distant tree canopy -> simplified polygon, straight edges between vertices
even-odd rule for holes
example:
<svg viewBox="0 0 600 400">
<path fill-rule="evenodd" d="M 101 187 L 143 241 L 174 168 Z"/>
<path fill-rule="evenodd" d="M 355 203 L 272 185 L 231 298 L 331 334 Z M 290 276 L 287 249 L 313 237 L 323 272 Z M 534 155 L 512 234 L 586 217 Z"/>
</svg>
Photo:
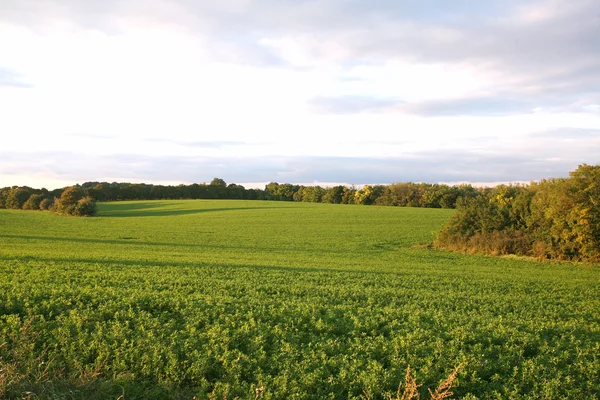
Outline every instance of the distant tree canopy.
<svg viewBox="0 0 600 400">
<path fill-rule="evenodd" d="M 96 201 L 81 186 L 75 186 L 49 191 L 45 189 L 35 189 L 28 187 L 15 187 L 0 188 L 0 208 L 31 210 L 48 210 L 64 215 L 85 216 L 94 215 L 96 211 Z"/>
<path fill-rule="evenodd" d="M 226 182 L 222 179 L 219 178 L 215 178 L 211 181 L 210 185 L 213 186 L 225 187 L 227 186 Z"/>
<path fill-rule="evenodd" d="M 444 208 L 457 208 L 446 227 L 441 231 L 436 240 L 436 246 L 467 252 L 491 254 L 513 254 L 557 259 L 600 262 L 600 167 L 583 164 L 567 178 L 545 180 L 527 185 L 501 185 L 491 188 L 476 188 L 470 185 L 451 186 L 438 184 L 403 182 L 386 185 L 368 185 L 358 188 L 340 185 L 332 187 L 308 186 L 271 182 L 262 189 L 246 189 L 240 185 L 226 183 L 223 179 L 215 178 L 209 183 L 169 186 L 139 183 L 91 182 L 52 191 L 27 187 L 6 187 L 0 189 L 0 208 L 50 210 L 60 214 L 82 216 L 95 215 L 97 201 L 173 199 L 239 199 L 413 207 Z"/>
<path fill-rule="evenodd" d="M 404 182 L 387 185 L 366 185 L 359 189 L 342 185 L 331 187 L 307 186 L 273 182 L 266 185 L 264 189 L 247 189 L 240 185 L 226 183 L 223 179 L 215 178 L 209 183 L 171 186 L 139 183 L 129 183 L 87 182 L 83 184 L 51 191 L 26 187 L 8 187 L 0 189 L 0 208 L 23 209 L 31 210 L 35 209 L 48 210 L 67 215 L 94 215 L 96 201 L 147 200 L 178 199 L 240 199 L 309 202 L 322 203 L 443 208 L 454 208 L 459 199 L 472 197 L 481 190 L 468 185 L 454 186 L 436 184 Z"/>
<path fill-rule="evenodd" d="M 510 186 L 502 185 L 492 188 L 478 191 L 475 196 L 463 199 L 447 225 L 440 233 L 437 239 L 437 246 L 466 252 L 490 254 L 513 254 L 554 259 L 600 262 L 600 166 L 590 166 L 584 164 L 570 174 L 570 178 L 550 179 L 524 186 Z"/>
<path fill-rule="evenodd" d="M 96 201 L 91 196 L 87 195 L 85 190 L 78 186 L 72 186 L 66 188 L 62 193 L 60 197 L 54 200 L 52 208 L 57 213 L 65 215 L 82 216 L 90 216 L 96 214 Z"/>
</svg>

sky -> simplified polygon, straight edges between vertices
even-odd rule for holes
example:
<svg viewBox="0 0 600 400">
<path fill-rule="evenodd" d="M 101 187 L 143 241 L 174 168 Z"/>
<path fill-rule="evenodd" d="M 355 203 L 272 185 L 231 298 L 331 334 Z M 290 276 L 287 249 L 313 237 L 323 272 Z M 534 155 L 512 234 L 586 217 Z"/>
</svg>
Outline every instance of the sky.
<svg viewBox="0 0 600 400">
<path fill-rule="evenodd" d="M 406 182 L 523 182 L 567 175 L 581 164 L 600 164 L 600 8 L 596 0 L 218 0 L 0 0 L 0 187 L 15 185 L 54 188 L 90 181 L 165 183 L 209 182 L 215 177 L 254 188 L 270 181 L 312 184 L 364 184 Z"/>
</svg>

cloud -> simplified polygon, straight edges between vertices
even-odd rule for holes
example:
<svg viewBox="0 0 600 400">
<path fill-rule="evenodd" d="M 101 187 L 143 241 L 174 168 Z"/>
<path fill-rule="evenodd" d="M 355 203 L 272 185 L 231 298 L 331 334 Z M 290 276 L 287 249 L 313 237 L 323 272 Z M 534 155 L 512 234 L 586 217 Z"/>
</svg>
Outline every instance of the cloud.
<svg viewBox="0 0 600 400">
<path fill-rule="evenodd" d="M 23 81 L 23 77 L 16 73 L 10 70 L 0 67 L 0 87 L 5 86 L 3 87 L 24 88 L 31 88 L 31 85 Z"/>
<path fill-rule="evenodd" d="M 583 99 L 562 99 L 545 96 L 520 96 L 516 94 L 506 94 L 464 97 L 460 98 L 444 98 L 429 100 L 408 102 L 394 99 L 362 96 L 315 97 L 309 101 L 309 106 L 314 110 L 320 113 L 331 114 L 386 113 L 399 113 L 427 117 L 452 116 L 506 116 L 535 113 L 540 111 L 565 112 L 585 112 L 592 113 L 596 111 L 596 102 Z"/>
<path fill-rule="evenodd" d="M 4 0 L 2 20 L 25 23 L 31 26 L 45 26 L 42 22 L 61 18 L 83 28 L 100 30 L 110 33 L 123 27 L 127 19 L 135 18 L 140 24 L 157 23 L 195 33 L 202 38 L 214 58 L 244 64 L 282 67 L 294 63 L 279 49 L 268 44 L 284 41 L 286 50 L 296 44 L 307 66 L 333 62 L 339 65 L 364 65 L 396 59 L 427 63 L 470 64 L 501 77 L 508 84 L 523 90 L 555 90 L 569 92 L 593 83 L 597 93 L 600 76 L 600 24 L 596 0 L 574 0 L 567 3 L 557 0 L 492 0 L 484 2 L 432 0 L 416 2 L 380 1 L 375 4 L 362 1 L 324 0 L 319 1 L 225 0 L 217 2 L 140 0 L 89 2 L 69 0 L 32 4 L 18 0 Z"/>
<path fill-rule="evenodd" d="M 100 140 L 113 139 L 118 139 L 118 136 L 114 135 L 97 134 L 91 133 L 85 133 L 81 132 L 83 133 L 72 133 L 65 135 L 67 136 L 77 138 L 96 139 Z"/>
<path fill-rule="evenodd" d="M 416 103 L 412 103 L 405 106 L 401 110 L 409 114 L 424 116 L 463 116 L 467 115 L 476 116 L 502 116 L 527 113 L 531 113 L 535 107 L 532 104 L 525 101 L 489 96 L 491 97 L 480 97 L 444 100 L 433 100 Z"/>
<path fill-rule="evenodd" d="M 563 127 L 563 128 L 554 129 L 533 133 L 529 137 L 537 139 L 542 139 L 577 140 L 596 139 L 600 139 L 600 128 L 596 129 L 592 129 L 574 128 Z"/>
<path fill-rule="evenodd" d="M 426 117 L 451 116 L 507 116 L 533 113 L 542 111 L 549 112 L 600 113 L 600 96 L 590 95 L 569 96 L 549 94 L 521 94 L 514 92 L 512 93 L 502 93 L 456 98 L 442 98 L 429 100 L 408 102 L 394 99 L 365 96 L 359 96 L 315 97 L 309 101 L 309 106 L 319 113 L 334 114 L 378 113 L 384 112 L 401 113 Z"/>
<path fill-rule="evenodd" d="M 228 147 L 247 146 L 254 146 L 263 144 L 265 143 L 254 143 L 242 141 L 224 140 L 178 140 L 167 138 L 152 138 L 144 139 L 149 142 L 169 143 L 181 146 L 202 148 L 209 149 L 220 149 Z"/>
<path fill-rule="evenodd" d="M 346 96 L 328 97 L 322 96 L 320 97 L 316 97 L 310 100 L 309 105 L 316 111 L 320 113 L 343 114 L 354 114 L 364 112 L 383 112 L 403 102 L 393 99 L 385 99 L 366 96 Z"/>
<path fill-rule="evenodd" d="M 519 59 L 525 62 L 541 55 L 545 58 L 558 59 L 564 54 L 598 50 L 598 44 L 591 35 L 598 32 L 595 0 L 573 0 L 568 4 L 554 0 L 539 1 L 493 0 L 478 4 L 465 0 L 450 2 L 442 0 L 432 0 L 417 2 L 380 1 L 375 4 L 354 0 L 289 1 L 259 0 L 250 2 L 241 0 L 225 0 L 217 2 L 201 2 L 190 0 L 176 0 L 169 2 L 154 0 L 105 1 L 84 2 L 76 0 L 51 1 L 36 5 L 18 0 L 5 0 L 3 11 L 5 20 L 33 24 L 41 20 L 61 18 L 85 28 L 109 30 L 125 18 L 137 17 L 140 22 L 146 20 L 184 27 L 189 30 L 208 35 L 222 43 L 240 44 L 239 48 L 253 46 L 263 38 L 299 37 L 312 38 L 313 46 L 335 41 L 347 49 L 347 59 L 390 57 L 406 55 L 412 58 L 437 61 L 493 57 L 497 59 Z M 546 18 L 525 18 L 536 11 L 547 14 Z M 578 39 L 578 46 L 572 46 L 572 39 Z"/>
<path fill-rule="evenodd" d="M 91 142 L 96 155 L 4 152 L 1 157 L 0 172 L 42 174 L 53 172 L 76 181 L 109 179 L 205 181 L 219 175 L 227 181 L 318 181 L 365 183 L 398 181 L 527 180 L 563 175 L 582 162 L 597 163 L 600 146 L 596 129 L 559 128 L 563 125 L 594 127 L 600 112 L 600 16 L 596 0 L 495 0 L 476 2 L 469 0 L 378 1 L 344 0 L 225 0 L 216 2 L 185 0 L 117 0 L 95 1 L 67 0 L 3 0 L 0 16 L 0 33 L 15 31 L 20 41 L 0 40 L 0 87 L 27 87 L 26 79 L 14 71 L 25 71 L 36 87 L 0 98 L 3 109 L 10 109 L 0 128 L 13 131 L 3 148 L 55 148 L 68 131 L 81 138 L 110 139 L 116 143 Z M 413 149 L 443 147 L 443 151 L 406 153 L 393 157 L 332 157 L 338 154 L 395 154 L 403 148 L 361 146 L 365 137 L 379 145 L 399 132 L 414 143 Z M 330 139 L 334 134 L 343 137 L 352 153 L 336 151 Z M 259 158 L 246 156 L 258 152 L 244 137 L 268 144 Z M 267 155 L 285 152 L 285 147 L 323 157 Z M 506 129 L 506 140 L 486 141 L 476 137 L 478 131 L 496 138 Z M 26 143 L 21 137 L 34 137 L 36 132 L 46 132 L 33 143 Z M 140 154 L 102 155 L 114 151 L 114 143 L 122 151 Z M 468 148 L 453 149 L 448 146 L 475 140 Z M 183 152 L 186 156 L 160 155 L 169 152 Z M 149 139 L 163 134 L 175 139 Z"/>
<path fill-rule="evenodd" d="M 208 157 L 176 156 L 172 155 L 154 156 L 135 154 L 117 154 L 105 156 L 65 152 L 60 153 L 40 152 L 31 153 L 5 152 L 2 156 L 3 162 L 0 166 L 0 175 L 27 176 L 49 176 L 73 183 L 88 181 L 120 181 L 139 182 L 164 181 L 189 183 L 194 182 L 207 182 L 216 176 L 233 183 L 274 181 L 294 183 L 318 181 L 325 182 L 345 182 L 356 184 L 391 183 L 401 181 L 428 182 L 445 182 L 468 181 L 477 182 L 526 181 L 565 176 L 582 163 L 597 164 L 600 151 L 600 135 L 589 136 L 581 130 L 577 140 L 569 141 L 549 140 L 548 136 L 536 135 L 520 146 L 498 145 L 495 150 L 483 149 L 477 150 L 451 149 L 407 153 L 391 157 L 272 156 L 254 157 L 236 157 L 230 156 Z"/>
</svg>

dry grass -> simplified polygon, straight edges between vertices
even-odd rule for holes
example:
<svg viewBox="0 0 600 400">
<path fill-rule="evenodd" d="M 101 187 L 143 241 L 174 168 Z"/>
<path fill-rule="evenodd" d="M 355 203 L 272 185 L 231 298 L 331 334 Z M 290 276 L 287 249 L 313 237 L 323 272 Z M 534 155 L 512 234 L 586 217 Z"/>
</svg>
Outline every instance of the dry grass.
<svg viewBox="0 0 600 400">
<path fill-rule="evenodd" d="M 50 373 L 52 361 L 45 361 L 45 350 L 34 356 L 34 346 L 35 340 L 40 333 L 33 333 L 32 326 L 33 318 L 23 323 L 17 335 L 7 338 L 12 342 L 10 347 L 8 342 L 1 343 L 0 348 L 9 346 L 11 350 L 9 350 L 7 360 L 0 355 L 0 398 L 5 398 L 12 387 L 13 388 L 23 386 L 24 383 L 32 381 L 42 383 L 49 381 L 52 378 Z M 25 390 L 23 393 L 28 394 Z"/>
<path fill-rule="evenodd" d="M 454 394 L 450 390 L 453 386 L 458 374 L 460 370 L 464 364 L 460 364 L 442 383 L 441 382 L 434 393 L 429 388 L 430 400 L 440 400 L 448 398 Z"/>
<path fill-rule="evenodd" d="M 65 375 L 63 367 L 58 367 L 53 359 L 47 357 L 48 349 L 38 349 L 35 343 L 40 334 L 31 325 L 36 321 L 32 318 L 21 323 L 20 329 L 16 333 L 8 334 L 5 342 L 0 343 L 0 399 L 13 398 L 27 399 L 32 398 L 38 398 L 37 390 L 44 391 L 44 384 L 55 382 L 68 382 L 76 387 L 94 386 L 101 377 L 103 369 L 108 359 L 95 365 L 85 368 L 81 367 L 77 374 L 68 379 Z M 49 393 L 45 397 L 52 397 Z"/>
<path fill-rule="evenodd" d="M 395 394 L 387 393 L 389 400 L 420 400 L 420 395 L 418 389 L 421 385 L 418 385 L 416 379 L 413 375 L 409 364 L 407 368 L 404 384 L 400 383 Z M 460 370 L 465 363 L 461 363 L 444 381 L 439 384 L 435 391 L 428 389 L 430 400 L 441 400 L 449 398 L 454 394 L 451 390 L 454 385 Z M 371 397 L 369 393 L 365 392 L 365 396 L 366 400 L 371 400 Z"/>
</svg>

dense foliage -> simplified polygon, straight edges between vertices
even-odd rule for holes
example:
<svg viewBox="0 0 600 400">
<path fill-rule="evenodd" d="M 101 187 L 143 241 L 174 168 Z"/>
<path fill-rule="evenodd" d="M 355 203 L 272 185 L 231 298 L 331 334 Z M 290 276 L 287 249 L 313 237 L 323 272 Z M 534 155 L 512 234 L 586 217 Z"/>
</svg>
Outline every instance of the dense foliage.
<svg viewBox="0 0 600 400">
<path fill-rule="evenodd" d="M 462 201 L 446 227 L 442 230 L 437 240 L 439 246 L 465 251 L 498 254 L 512 254 L 568 260 L 600 262 L 600 166 L 590 166 L 584 164 L 570 174 L 570 178 L 545 180 L 525 186 L 509 186 L 501 185 L 494 188 L 479 191 L 475 197 Z"/>
<path fill-rule="evenodd" d="M 264 198 L 272 200 L 321 203 L 350 204 L 438 208 L 454 208 L 458 200 L 476 196 L 478 189 L 468 185 L 449 186 L 442 184 L 438 184 L 403 182 L 386 185 L 366 185 L 358 189 L 354 187 L 340 186 L 325 188 L 318 186 L 306 186 L 287 184 L 280 184 L 273 182 L 266 185 Z"/>
<path fill-rule="evenodd" d="M 265 190 L 257 189 L 246 189 L 240 185 L 227 183 L 216 177 L 210 184 L 197 184 L 172 186 L 137 183 L 126 183 L 88 182 L 73 187 L 82 190 L 84 195 L 99 201 L 148 200 L 183 199 L 234 199 L 287 201 L 342 204 L 353 204 L 399 206 L 438 208 L 454 208 L 457 201 L 475 196 L 479 190 L 469 185 L 450 186 L 442 184 L 414 183 L 409 182 L 386 185 L 366 185 L 359 189 L 340 185 L 326 188 L 318 186 L 306 186 L 272 182 L 265 186 Z M 0 188 L 0 208 L 24 209 L 24 204 L 30 196 L 35 195 L 35 202 L 48 198 L 59 197 L 66 188 L 49 192 L 44 189 L 38 190 L 26 187 Z M 6 203 L 10 194 L 10 199 L 19 198 Z M 25 209 L 35 209 L 32 205 Z"/>
<path fill-rule="evenodd" d="M 35 189 L 28 187 L 15 187 L 0 188 L 0 208 L 32 210 L 52 211 L 62 215 L 85 216 L 95 215 L 96 211 L 96 200 L 90 196 L 86 190 L 79 186 L 73 186 L 51 191 L 44 189 Z"/>
<path fill-rule="evenodd" d="M 456 398 L 600 399 L 600 271 L 599 267 L 495 257 L 470 256 L 430 249 L 424 246 L 454 212 L 448 210 L 272 202 L 182 200 L 99 203 L 97 218 L 62 218 L 52 213 L 27 213 L 0 209 L 0 398 L 78 399 L 133 398 L 207 398 L 278 399 L 358 398 L 366 393 L 373 399 L 387 398 L 385 392 L 395 392 L 409 364 L 421 386 L 421 398 L 464 361 L 454 390 Z"/>
</svg>

